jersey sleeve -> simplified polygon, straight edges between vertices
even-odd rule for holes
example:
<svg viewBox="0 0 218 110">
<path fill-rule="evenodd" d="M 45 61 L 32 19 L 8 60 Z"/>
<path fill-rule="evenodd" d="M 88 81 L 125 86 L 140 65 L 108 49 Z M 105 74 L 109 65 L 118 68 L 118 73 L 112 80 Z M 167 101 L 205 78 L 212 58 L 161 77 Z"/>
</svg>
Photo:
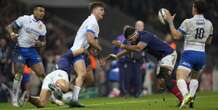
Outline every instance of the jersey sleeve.
<svg viewBox="0 0 218 110">
<path fill-rule="evenodd" d="M 89 23 L 87 27 L 87 28 L 86 32 L 90 32 L 94 34 L 96 38 L 97 37 L 99 37 L 97 35 L 98 31 L 97 33 L 98 27 L 98 25 L 94 23 Z"/>
<path fill-rule="evenodd" d="M 47 31 L 45 24 L 44 27 L 44 32 L 43 30 L 42 36 L 46 37 Z"/>
<path fill-rule="evenodd" d="M 15 22 L 19 28 L 22 27 L 25 21 L 25 16 L 22 16 L 18 17 L 15 21 Z"/>
<path fill-rule="evenodd" d="M 185 20 L 184 20 L 178 29 L 178 32 L 179 30 L 182 34 L 186 34 L 188 29 L 188 19 L 187 19 Z"/>
<path fill-rule="evenodd" d="M 209 36 L 213 36 L 213 26 L 211 22 L 211 27 Z"/>
<path fill-rule="evenodd" d="M 142 45 L 147 46 L 153 36 L 152 34 L 148 33 L 144 34 L 141 34 L 140 39 L 138 43 L 139 44 L 144 44 Z"/>
</svg>

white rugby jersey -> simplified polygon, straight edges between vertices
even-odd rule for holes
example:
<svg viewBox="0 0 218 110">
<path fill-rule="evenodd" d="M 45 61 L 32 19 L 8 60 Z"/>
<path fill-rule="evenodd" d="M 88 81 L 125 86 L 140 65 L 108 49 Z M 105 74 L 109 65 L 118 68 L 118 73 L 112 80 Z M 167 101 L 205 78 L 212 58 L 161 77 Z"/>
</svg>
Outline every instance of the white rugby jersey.
<svg viewBox="0 0 218 110">
<path fill-rule="evenodd" d="M 94 34 L 95 38 L 98 38 L 99 32 L 99 26 L 97 20 L 94 15 L 90 15 L 82 24 L 77 32 L 74 42 L 73 46 L 71 48 L 72 51 L 74 51 L 82 47 L 87 49 L 89 46 L 88 41 L 87 43 L 87 39 L 86 32 L 92 32 Z"/>
<path fill-rule="evenodd" d="M 212 24 L 209 20 L 205 19 L 203 15 L 195 15 L 195 16 L 189 19 L 184 20 L 182 24 L 181 25 L 178 30 L 183 33 L 183 34 L 185 38 L 184 46 L 184 50 L 189 50 L 200 51 L 204 52 L 205 50 L 205 42 L 207 41 L 208 37 L 212 35 L 213 33 L 213 28 Z"/>
<path fill-rule="evenodd" d="M 20 29 L 18 33 L 19 37 L 18 35 L 18 46 L 21 47 L 31 47 L 35 45 L 35 41 L 38 40 L 39 36 L 46 36 L 46 27 L 44 23 L 40 20 L 36 20 L 33 15 L 25 15 L 20 17 L 15 20 L 16 24 L 20 27 Z"/>
</svg>

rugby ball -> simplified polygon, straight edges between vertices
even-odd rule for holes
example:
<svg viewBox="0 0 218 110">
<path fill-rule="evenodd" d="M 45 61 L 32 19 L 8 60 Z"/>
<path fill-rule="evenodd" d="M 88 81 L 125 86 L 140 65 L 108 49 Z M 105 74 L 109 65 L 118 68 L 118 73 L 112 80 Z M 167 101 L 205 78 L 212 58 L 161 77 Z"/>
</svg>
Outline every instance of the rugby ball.
<svg viewBox="0 0 218 110">
<path fill-rule="evenodd" d="M 166 22 L 164 18 L 166 14 L 166 13 L 168 10 L 164 8 L 161 8 L 158 13 L 158 17 L 161 23 L 163 24 L 167 23 Z"/>
<path fill-rule="evenodd" d="M 72 94 L 73 96 L 72 92 L 68 92 L 64 94 L 63 93 L 62 99 L 65 104 L 69 104 L 72 99 Z"/>
</svg>

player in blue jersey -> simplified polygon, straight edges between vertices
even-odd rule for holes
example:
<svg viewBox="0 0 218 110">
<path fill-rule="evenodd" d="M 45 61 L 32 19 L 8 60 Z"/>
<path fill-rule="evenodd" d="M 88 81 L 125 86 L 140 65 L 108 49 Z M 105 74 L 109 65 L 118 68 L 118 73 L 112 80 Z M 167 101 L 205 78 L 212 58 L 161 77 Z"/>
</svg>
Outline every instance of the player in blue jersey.
<svg viewBox="0 0 218 110">
<path fill-rule="evenodd" d="M 120 43 L 122 42 L 114 41 L 112 42 L 114 45 L 120 48 L 125 49 L 115 55 L 114 54 L 110 54 L 105 60 L 114 59 L 118 59 L 127 54 L 131 51 L 137 51 L 137 52 L 141 51 L 145 51 L 155 57 L 159 61 L 159 65 L 160 69 L 159 68 L 158 74 L 162 74 L 161 75 L 165 80 L 167 87 L 168 90 L 172 93 L 181 101 L 181 95 L 178 89 L 174 84 L 170 76 L 175 64 L 177 58 L 177 54 L 175 50 L 171 48 L 168 44 L 161 40 L 154 34 L 146 31 L 139 32 L 134 28 L 129 26 L 125 26 L 127 27 L 124 27 L 124 35 L 127 40 L 129 43 L 128 45 Z"/>
</svg>

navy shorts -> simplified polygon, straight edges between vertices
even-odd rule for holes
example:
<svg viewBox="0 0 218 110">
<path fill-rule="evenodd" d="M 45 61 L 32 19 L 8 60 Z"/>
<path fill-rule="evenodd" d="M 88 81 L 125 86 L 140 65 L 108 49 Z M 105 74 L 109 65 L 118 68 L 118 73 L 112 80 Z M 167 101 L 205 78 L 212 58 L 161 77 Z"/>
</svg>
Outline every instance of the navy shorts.
<svg viewBox="0 0 218 110">
<path fill-rule="evenodd" d="M 68 74 L 72 72 L 73 66 L 74 63 L 79 60 L 84 60 L 85 61 L 84 55 L 82 54 L 74 57 L 72 54 L 72 52 L 73 51 L 69 50 L 65 53 L 63 54 L 65 55 L 61 56 L 61 57 L 57 64 L 58 67 L 57 68 L 61 70 L 66 71 Z"/>
</svg>

